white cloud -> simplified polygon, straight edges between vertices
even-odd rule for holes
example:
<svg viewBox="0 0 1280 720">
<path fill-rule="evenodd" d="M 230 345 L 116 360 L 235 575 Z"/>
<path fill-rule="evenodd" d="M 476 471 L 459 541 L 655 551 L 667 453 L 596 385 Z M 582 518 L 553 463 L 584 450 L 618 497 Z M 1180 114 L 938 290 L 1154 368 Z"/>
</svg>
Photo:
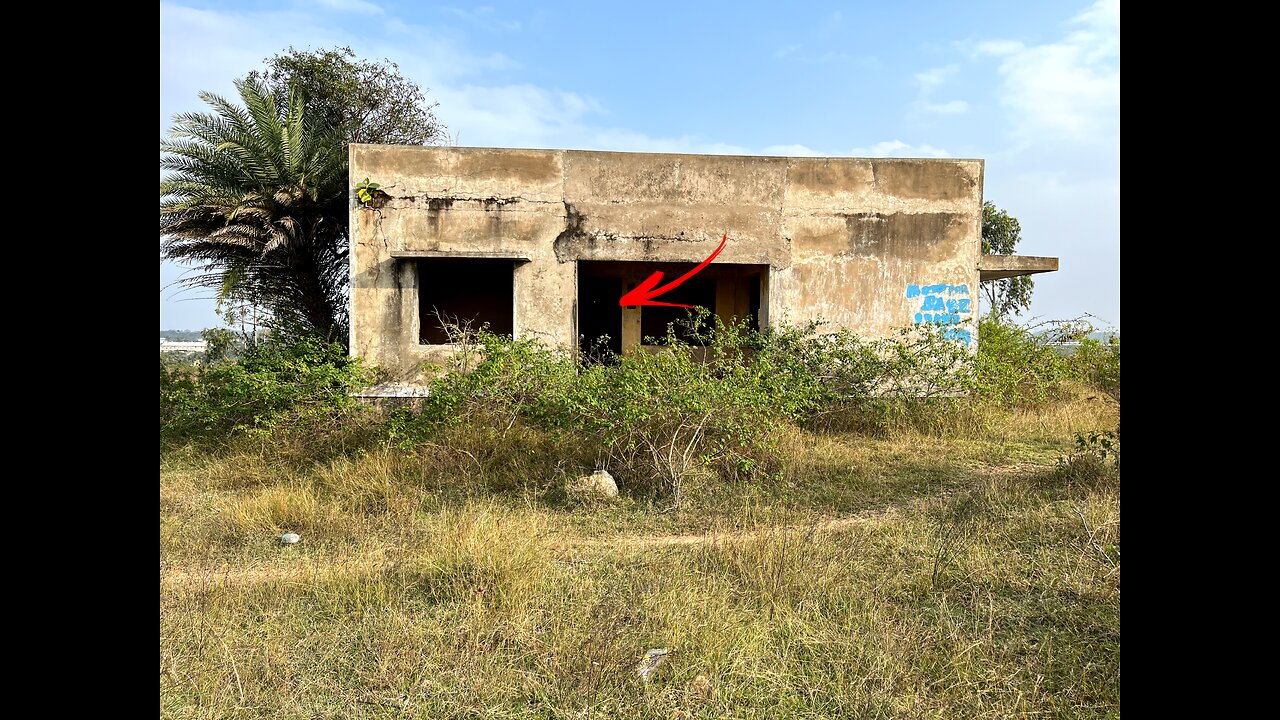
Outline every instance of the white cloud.
<svg viewBox="0 0 1280 720">
<path fill-rule="evenodd" d="M 781 144 L 767 146 L 761 152 L 765 155 L 790 156 L 804 156 L 811 157 L 822 156 L 823 153 L 801 144 Z"/>
<path fill-rule="evenodd" d="M 935 68 L 915 74 L 915 81 L 921 90 L 930 90 L 944 83 L 949 77 L 954 76 L 958 71 L 960 67 L 956 64 L 952 64 L 945 66 Z"/>
<path fill-rule="evenodd" d="M 455 7 L 445 7 L 439 8 L 445 13 L 453 16 L 488 31 L 519 31 L 523 27 L 519 21 L 503 18 L 493 6 L 478 6 L 467 9 Z"/>
<path fill-rule="evenodd" d="M 319 0 L 319 4 L 330 9 L 347 12 L 352 12 L 361 14 L 380 15 L 384 14 L 384 9 L 373 3 L 366 0 Z"/>
<path fill-rule="evenodd" d="M 516 63 L 502 54 L 477 55 L 465 49 L 462 43 L 443 29 L 406 23 L 392 16 L 383 21 L 381 40 L 362 43 L 340 30 L 323 26 L 316 18 L 302 15 L 237 14 L 194 9 L 172 4 L 161 4 L 162 39 L 162 130 L 173 111 L 198 108 L 197 92 L 205 88 L 231 95 L 231 80 L 261 65 L 262 60 L 290 44 L 301 49 L 350 44 L 361 58 L 394 57 L 404 74 L 429 90 L 427 100 L 440 103 L 435 112 L 451 131 L 450 141 L 463 146 L 570 148 L 647 152 L 814 155 L 818 152 L 801 145 L 778 145 L 759 150 L 693 136 L 656 137 L 603 123 L 609 112 L 597 100 L 583 94 L 529 84 L 490 85 L 467 81 L 489 71 L 510 69 Z M 486 13 L 492 11 L 478 8 L 468 13 Z M 271 27 L 289 28 L 277 34 Z M 209 48 L 217 49 L 212 62 Z"/>
<path fill-rule="evenodd" d="M 1034 312 L 1049 317 L 1074 317 L 1085 311 L 1119 324 L 1120 257 L 1119 0 L 1099 0 L 1065 22 L 1055 36 L 1038 42 L 1008 38 L 991 38 L 955 43 L 958 50 L 994 71 L 995 98 L 1007 119 L 1012 144 L 1001 150 L 987 148 L 984 195 L 1020 218 L 1024 239 L 1018 250 L 1020 254 L 1061 256 L 1061 270 L 1036 277 Z"/>
<path fill-rule="evenodd" d="M 690 153 L 732 155 L 754 154 L 750 149 L 743 147 L 720 142 L 711 142 L 695 136 L 664 137 L 653 137 L 646 134 L 623 129 L 611 128 L 596 128 L 584 127 L 575 136 L 565 137 L 558 147 L 637 152 L 678 153 Z"/>
<path fill-rule="evenodd" d="M 433 86 L 490 71 L 518 69 L 519 64 L 504 54 L 496 52 L 479 55 L 465 49 L 463 37 L 447 29 L 407 23 L 397 18 L 390 18 L 383 25 L 386 37 L 372 46 L 367 54 L 376 58 L 393 57 L 407 76 L 425 86 Z M 360 48 L 353 44 L 358 54 L 362 54 Z"/>
<path fill-rule="evenodd" d="M 203 89 L 234 97 L 233 80 L 262 65 L 264 59 L 291 46 L 301 49 L 350 44 L 351 38 L 345 33 L 317 23 L 313 16 L 292 12 L 275 12 L 246 15 L 191 8 L 163 2 L 160 6 L 160 106 L 162 131 L 175 111 L 201 109 L 196 95 Z"/>
<path fill-rule="evenodd" d="M 937 148 L 927 144 L 922 144 L 914 146 L 897 139 L 889 141 L 883 141 L 868 147 L 853 148 L 849 154 L 855 157 L 871 157 L 875 158 L 888 157 L 950 157 L 950 153 L 945 150 Z"/>
<path fill-rule="evenodd" d="M 932 99 L 934 91 L 942 86 L 959 72 L 959 64 L 951 64 L 934 68 L 914 74 L 914 82 L 918 88 L 918 96 L 912 104 L 912 114 L 923 113 L 945 115 L 956 115 L 966 113 L 970 106 L 965 100 L 952 100 L 940 102 L 936 102 Z"/>
<path fill-rule="evenodd" d="M 1003 55 L 1012 54 L 1025 48 L 1021 42 L 1010 40 L 989 40 L 979 42 L 974 48 L 975 52 L 980 54 Z M 966 47 L 962 43 L 961 48 Z"/>
<path fill-rule="evenodd" d="M 923 103 L 919 107 L 926 112 L 935 114 L 948 115 L 954 115 L 966 113 L 969 108 L 968 102 L 961 100 L 953 100 L 942 103 Z"/>
<path fill-rule="evenodd" d="M 999 101 L 1011 110 L 1015 133 L 1024 141 L 1035 139 L 1065 139 L 1084 141 L 1117 135 L 1119 130 L 1120 52 L 1120 0 L 1099 0 L 1069 22 L 1070 30 L 1059 41 L 1038 45 L 1029 45 L 1009 40 L 990 40 L 976 43 L 976 54 L 1000 58 L 999 72 L 1003 79 Z"/>
<path fill-rule="evenodd" d="M 460 145 L 490 145 L 524 147 L 552 147 L 565 136 L 582 127 L 587 117 L 600 112 L 598 103 L 575 93 L 550 90 L 527 84 L 500 86 L 468 85 L 459 86 L 441 85 L 433 89 L 432 97 L 441 103 L 438 113 L 444 122 L 462 134 L 454 137 Z"/>
</svg>

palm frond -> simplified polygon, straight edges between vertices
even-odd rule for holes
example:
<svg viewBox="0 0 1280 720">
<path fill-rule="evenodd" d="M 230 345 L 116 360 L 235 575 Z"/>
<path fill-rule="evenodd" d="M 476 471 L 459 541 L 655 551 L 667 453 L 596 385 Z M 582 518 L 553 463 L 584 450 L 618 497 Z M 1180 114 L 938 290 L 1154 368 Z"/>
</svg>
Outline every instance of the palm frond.
<svg viewBox="0 0 1280 720">
<path fill-rule="evenodd" d="M 268 306 L 277 317 L 290 319 L 331 335 L 345 331 L 347 280 L 347 177 L 345 143 L 337 134 L 307 117 L 301 94 L 291 92 L 287 103 L 278 103 L 269 90 L 254 80 L 236 82 L 240 105 L 213 93 L 199 94 L 212 111 L 175 114 L 169 137 L 161 140 L 160 224 L 162 257 L 195 263 L 198 269 L 180 282 L 185 286 L 214 289 L 219 297 L 249 298 Z"/>
</svg>

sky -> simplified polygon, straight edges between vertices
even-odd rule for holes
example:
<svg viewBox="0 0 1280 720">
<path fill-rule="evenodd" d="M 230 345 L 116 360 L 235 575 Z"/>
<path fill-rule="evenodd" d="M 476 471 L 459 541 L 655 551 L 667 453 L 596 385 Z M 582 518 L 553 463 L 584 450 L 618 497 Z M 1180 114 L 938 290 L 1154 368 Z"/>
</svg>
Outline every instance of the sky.
<svg viewBox="0 0 1280 720">
<path fill-rule="evenodd" d="M 1099 327 L 1120 327 L 1119 1 L 959 2 L 625 3 L 494 3 L 477 5 L 369 0 L 160 3 L 160 132 L 163 137 L 174 112 L 206 109 L 196 96 L 204 89 L 235 98 L 233 81 L 290 46 L 303 50 L 348 45 L 363 59 L 390 59 L 426 90 L 454 145 L 664 152 L 877 157 L 957 157 L 985 159 L 984 196 L 1019 219 L 1024 233 L 1018 254 L 1058 256 L 1061 271 L 1037 276 L 1032 308 L 1022 319 L 1069 319 L 1088 314 Z M 209 293 L 174 287 L 185 268 L 161 261 L 160 328 L 198 329 L 219 324 Z"/>
</svg>

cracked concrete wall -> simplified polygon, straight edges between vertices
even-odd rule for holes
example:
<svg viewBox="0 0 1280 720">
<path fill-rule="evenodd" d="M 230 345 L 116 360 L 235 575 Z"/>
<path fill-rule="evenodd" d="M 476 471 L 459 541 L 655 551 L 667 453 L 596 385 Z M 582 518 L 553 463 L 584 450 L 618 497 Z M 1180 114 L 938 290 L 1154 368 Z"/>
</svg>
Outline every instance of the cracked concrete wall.
<svg viewBox="0 0 1280 720">
<path fill-rule="evenodd" d="M 425 381 L 423 363 L 443 361 L 450 347 L 419 345 L 416 265 L 392 254 L 424 251 L 523 255 L 514 273 L 514 322 L 516 334 L 566 346 L 576 345 L 577 260 L 700 262 L 710 255 L 726 231 L 730 240 L 715 262 L 769 265 L 767 321 L 795 323 L 823 320 L 827 329 L 849 328 L 867 337 L 883 337 L 920 320 L 922 301 L 909 287 L 967 287 L 973 312 L 948 314 L 948 322 L 970 330 L 976 322 L 983 169 L 982 160 L 753 157 L 546 150 L 352 145 L 349 152 L 352 185 L 368 176 L 389 195 L 368 209 L 351 200 L 351 351 L 390 373 L 394 382 L 411 385 Z"/>
</svg>

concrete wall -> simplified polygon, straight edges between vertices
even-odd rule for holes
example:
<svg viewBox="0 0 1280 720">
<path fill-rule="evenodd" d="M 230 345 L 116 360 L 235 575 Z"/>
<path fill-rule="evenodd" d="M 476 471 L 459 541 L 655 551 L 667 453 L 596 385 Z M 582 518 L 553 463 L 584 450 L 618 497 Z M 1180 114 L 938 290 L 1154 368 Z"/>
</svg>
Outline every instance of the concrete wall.
<svg viewBox="0 0 1280 720">
<path fill-rule="evenodd" d="M 529 259 L 515 269 L 515 331 L 520 337 L 535 336 L 551 344 L 576 345 L 576 260 L 701 262 L 728 232 L 729 241 L 715 263 L 768 264 L 768 305 L 762 313 L 770 324 L 826 320 L 828 329 L 849 328 L 867 337 L 884 337 L 900 327 L 933 320 L 951 327 L 958 341 L 975 347 L 983 169 L 982 160 L 806 158 L 353 145 L 349 148 L 352 185 L 368 177 L 388 193 L 375 210 L 351 201 L 351 352 L 391 372 L 395 382 L 412 384 L 423 380 L 422 362 L 442 360 L 448 348 L 419 345 L 416 266 L 392 254 L 419 251 L 520 254 Z"/>
</svg>

